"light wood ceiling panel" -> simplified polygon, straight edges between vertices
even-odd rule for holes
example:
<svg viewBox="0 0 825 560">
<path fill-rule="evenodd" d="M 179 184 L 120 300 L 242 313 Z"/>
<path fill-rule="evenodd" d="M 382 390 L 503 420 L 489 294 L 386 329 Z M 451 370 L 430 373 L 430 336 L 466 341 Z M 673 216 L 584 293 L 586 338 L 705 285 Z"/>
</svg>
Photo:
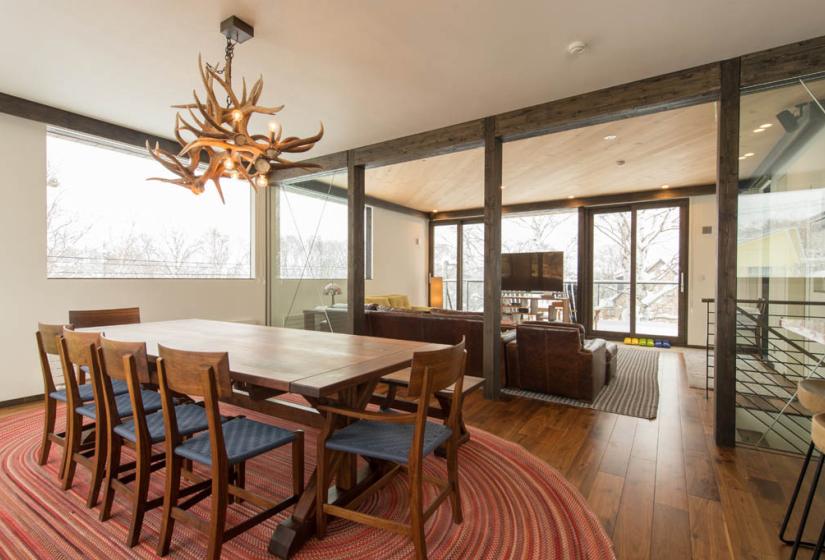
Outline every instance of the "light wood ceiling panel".
<svg viewBox="0 0 825 560">
<path fill-rule="evenodd" d="M 674 187 L 714 183 L 715 179 L 716 132 L 714 103 L 697 106 L 506 143 L 504 147 L 504 204 L 511 204 L 647 190 L 666 184 Z M 466 151 L 366 170 L 366 194 L 427 212 L 483 207 L 483 149 Z M 604 140 L 609 135 L 617 136 L 614 140 Z"/>
</svg>

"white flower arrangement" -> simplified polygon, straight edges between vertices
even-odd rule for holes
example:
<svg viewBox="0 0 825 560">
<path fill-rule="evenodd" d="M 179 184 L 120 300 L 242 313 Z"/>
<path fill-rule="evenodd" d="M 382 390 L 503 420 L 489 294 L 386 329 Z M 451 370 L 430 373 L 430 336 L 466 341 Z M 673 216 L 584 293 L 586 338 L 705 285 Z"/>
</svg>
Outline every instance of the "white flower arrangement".
<svg viewBox="0 0 825 560">
<path fill-rule="evenodd" d="M 323 287 L 323 294 L 329 296 L 341 295 L 342 291 L 341 287 L 335 283 L 329 283 Z"/>
</svg>

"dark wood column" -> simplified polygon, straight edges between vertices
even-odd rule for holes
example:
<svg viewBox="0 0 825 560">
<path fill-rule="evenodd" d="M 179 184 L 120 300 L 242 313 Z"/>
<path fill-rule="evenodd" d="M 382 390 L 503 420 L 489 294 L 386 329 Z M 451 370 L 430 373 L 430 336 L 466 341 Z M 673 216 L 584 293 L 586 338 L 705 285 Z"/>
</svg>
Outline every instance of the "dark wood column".
<svg viewBox="0 0 825 560">
<path fill-rule="evenodd" d="M 495 119 L 487 118 L 484 124 L 485 156 L 484 195 L 484 333 L 483 371 L 486 382 L 484 390 L 486 399 L 498 399 L 501 385 L 500 366 L 502 349 L 500 329 L 501 311 L 500 297 L 501 293 L 501 226 L 502 204 L 502 139 L 496 136 Z"/>
<path fill-rule="evenodd" d="M 353 153 L 348 152 L 348 268 L 347 291 L 349 306 L 349 323 L 350 331 L 354 334 L 363 334 L 365 321 L 364 305 L 365 289 L 365 167 L 361 165 L 354 165 Z"/>
<path fill-rule="evenodd" d="M 717 278 L 715 341 L 715 419 L 714 426 L 716 443 L 721 446 L 733 446 L 735 442 L 736 339 L 737 245 L 737 223 L 739 155 L 740 95 L 740 59 L 725 60 L 721 64 L 721 85 L 718 124 L 717 199 L 718 215 Z"/>
</svg>

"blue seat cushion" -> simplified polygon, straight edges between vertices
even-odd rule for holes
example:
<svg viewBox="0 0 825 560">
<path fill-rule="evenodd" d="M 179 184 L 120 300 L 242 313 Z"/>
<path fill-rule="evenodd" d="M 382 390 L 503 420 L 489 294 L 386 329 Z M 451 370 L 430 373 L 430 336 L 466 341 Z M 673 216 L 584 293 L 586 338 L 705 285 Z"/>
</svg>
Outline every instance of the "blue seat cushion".
<svg viewBox="0 0 825 560">
<path fill-rule="evenodd" d="M 88 383 L 79 386 L 80 401 L 87 402 L 94 399 L 92 383 Z M 128 387 L 125 381 L 118 380 L 112 380 L 112 385 L 115 396 L 128 393 Z M 67 402 L 67 394 L 65 389 L 51 392 L 49 397 L 62 402 Z"/>
<path fill-rule="evenodd" d="M 230 464 L 236 464 L 291 442 L 295 439 L 295 433 L 285 429 L 244 418 L 237 418 L 225 423 L 222 428 L 227 457 Z M 175 454 L 188 459 L 207 465 L 211 465 L 211 447 L 209 433 L 203 433 L 188 440 L 175 449 Z"/>
<path fill-rule="evenodd" d="M 180 436 L 188 436 L 208 429 L 208 421 L 204 407 L 194 404 L 184 404 L 174 407 Z M 158 443 L 165 440 L 165 428 L 162 410 L 145 416 L 151 444 Z M 133 419 L 114 427 L 114 432 L 126 439 L 133 442 L 137 441 Z M 226 417 L 221 417 L 222 423 L 227 421 Z"/>
<path fill-rule="evenodd" d="M 332 450 L 360 455 L 372 458 L 390 461 L 399 464 L 407 464 L 412 444 L 415 426 L 411 424 L 393 424 L 380 422 L 360 420 L 334 432 L 326 442 L 326 447 Z M 450 438 L 452 432 L 446 425 L 430 422 L 426 422 L 423 450 L 424 456 L 428 455 Z"/>
<path fill-rule="evenodd" d="M 161 409 L 161 398 L 158 392 L 142 389 L 141 394 L 145 412 L 149 413 L 157 411 Z M 129 394 L 125 394 L 117 395 L 115 399 L 119 417 L 124 418 L 132 415 L 133 412 Z M 96 407 L 95 403 L 89 403 L 76 408 L 77 413 L 91 419 L 96 419 Z"/>
</svg>

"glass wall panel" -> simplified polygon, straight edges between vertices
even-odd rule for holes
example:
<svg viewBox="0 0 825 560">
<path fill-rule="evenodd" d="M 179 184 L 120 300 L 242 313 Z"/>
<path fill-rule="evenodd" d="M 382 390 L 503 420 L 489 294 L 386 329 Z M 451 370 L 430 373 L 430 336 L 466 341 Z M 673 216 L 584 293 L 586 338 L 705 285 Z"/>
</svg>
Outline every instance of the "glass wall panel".
<svg viewBox="0 0 825 560">
<path fill-rule="evenodd" d="M 628 333 L 631 329 L 630 318 L 631 254 L 632 244 L 631 231 L 632 223 L 630 211 L 614 211 L 593 214 L 593 330 Z"/>
<path fill-rule="evenodd" d="M 638 334 L 676 337 L 679 333 L 680 255 L 680 207 L 672 207 L 640 209 L 636 210 L 636 292 L 636 330 Z"/>
<path fill-rule="evenodd" d="M 776 449 L 801 452 L 809 445 L 810 415 L 792 398 L 801 379 L 825 377 L 820 361 L 825 353 L 825 346 L 821 345 L 825 312 L 825 108 L 825 80 L 797 82 L 780 88 L 743 95 L 741 103 L 740 158 L 740 194 L 738 203 L 737 297 L 736 422 L 738 441 Z"/>
<path fill-rule="evenodd" d="M 462 239 L 462 254 L 463 288 L 462 309 L 468 311 L 483 311 L 484 305 L 484 225 L 480 223 L 463 224 Z"/>
<path fill-rule="evenodd" d="M 346 184 L 346 171 L 319 179 L 314 179 L 283 186 L 274 187 L 269 193 L 270 227 L 270 268 L 271 272 L 270 299 L 270 323 L 275 326 L 331 332 L 348 332 L 347 278 L 348 274 L 348 220 L 346 196 L 337 185 Z"/>
<path fill-rule="evenodd" d="M 433 259 L 433 276 L 442 278 L 442 307 L 446 309 L 457 309 L 457 262 L 458 246 L 457 241 L 458 225 L 442 225 L 434 226 Z"/>
</svg>

